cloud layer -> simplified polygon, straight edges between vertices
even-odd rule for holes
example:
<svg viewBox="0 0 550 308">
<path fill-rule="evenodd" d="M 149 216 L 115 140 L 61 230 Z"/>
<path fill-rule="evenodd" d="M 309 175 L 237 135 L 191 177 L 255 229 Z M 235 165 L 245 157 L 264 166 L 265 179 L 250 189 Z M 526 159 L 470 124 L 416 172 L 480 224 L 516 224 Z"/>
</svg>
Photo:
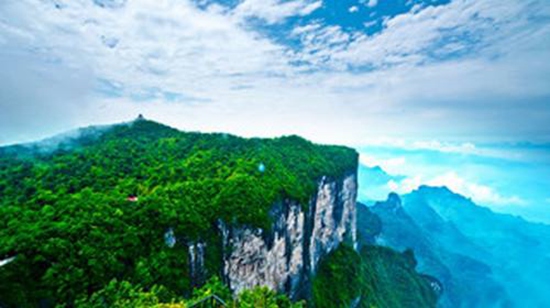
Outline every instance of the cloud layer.
<svg viewBox="0 0 550 308">
<path fill-rule="evenodd" d="M 437 5 L 411 0 L 398 9 L 376 1 L 359 1 L 352 6 L 317 0 L 267 1 L 178 1 L 172 0 L 106 1 L 21 0 L 0 3 L 0 61 L 4 69 L 0 73 L 0 144 L 32 139 L 80 125 L 126 120 L 140 113 L 183 129 L 212 131 L 221 130 L 249 136 L 253 135 L 268 136 L 296 133 L 321 142 L 360 144 L 381 136 L 438 139 L 517 140 L 550 140 L 550 87 L 550 29 L 550 9 L 545 1 L 493 0 L 457 0 Z"/>
</svg>

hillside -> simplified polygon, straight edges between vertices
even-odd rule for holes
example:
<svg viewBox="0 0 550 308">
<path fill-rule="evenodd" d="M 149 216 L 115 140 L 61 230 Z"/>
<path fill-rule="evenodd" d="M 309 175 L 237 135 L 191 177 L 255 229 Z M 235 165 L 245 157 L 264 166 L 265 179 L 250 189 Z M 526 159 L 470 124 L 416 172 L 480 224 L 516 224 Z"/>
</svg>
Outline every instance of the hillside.
<svg viewBox="0 0 550 308">
<path fill-rule="evenodd" d="M 313 300 L 316 307 L 328 308 L 333 307 L 377 307 L 381 308 L 404 307 L 436 307 L 442 290 L 439 281 L 429 276 L 421 274 L 416 270 L 417 262 L 411 249 L 401 253 L 390 248 L 368 244 L 360 239 L 361 247 L 358 252 L 346 245 L 342 245 L 321 261 L 318 272 L 313 285 Z"/>
<path fill-rule="evenodd" d="M 418 260 L 418 270 L 437 278 L 443 284 L 443 292 L 439 304 L 444 307 L 534 307 L 543 305 L 549 300 L 543 286 L 550 284 L 547 276 L 539 274 L 550 270 L 549 245 L 543 239 L 550 237 L 550 227 L 540 224 L 534 224 L 517 217 L 496 213 L 444 188 L 440 188 L 424 186 L 401 198 L 395 194 L 390 194 L 387 200 L 368 207 L 358 206 L 358 225 L 374 221 L 378 227 L 367 231 L 358 231 L 360 237 L 368 238 L 371 242 L 398 250 L 412 249 Z"/>
<path fill-rule="evenodd" d="M 316 145 L 296 136 L 271 139 L 245 139 L 225 134 L 185 133 L 148 120 L 139 120 L 107 127 L 83 129 L 63 138 L 55 138 L 47 142 L 0 148 L 0 260 L 15 258 L 0 268 L 0 302 L 5 305 L 49 306 L 85 300 L 117 281 L 125 281 L 137 289 L 150 290 L 160 287 L 173 297 L 190 296 L 193 288 L 210 276 L 222 275 L 224 264 L 232 264 L 225 246 L 225 232 L 233 233 L 232 244 L 241 234 L 247 238 L 259 232 L 259 240 L 269 247 L 275 242 L 267 234 L 281 232 L 279 217 L 272 212 L 273 205 L 292 203 L 293 209 L 308 219 L 309 233 L 321 232 L 330 239 L 328 246 L 312 243 L 310 253 L 313 267 L 326 250 L 343 240 L 343 234 L 332 234 L 333 230 L 319 229 L 315 219 L 327 219 L 314 212 L 316 206 L 344 206 L 335 227 L 348 229 L 348 207 L 355 206 L 353 178 L 340 184 L 339 180 L 355 172 L 357 165 L 357 153 L 350 148 Z M 348 199 L 311 203 L 320 182 L 328 193 L 343 196 L 340 191 L 350 190 Z"/>
</svg>

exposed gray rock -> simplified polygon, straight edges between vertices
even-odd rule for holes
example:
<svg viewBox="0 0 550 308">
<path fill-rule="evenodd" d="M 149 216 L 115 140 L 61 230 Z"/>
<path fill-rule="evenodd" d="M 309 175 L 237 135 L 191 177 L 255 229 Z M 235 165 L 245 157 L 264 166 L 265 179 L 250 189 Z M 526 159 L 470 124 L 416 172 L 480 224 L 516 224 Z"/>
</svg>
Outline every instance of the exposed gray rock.
<svg viewBox="0 0 550 308">
<path fill-rule="evenodd" d="M 310 267 L 313 272 L 319 260 L 322 256 L 336 248 L 343 240 L 345 235 L 349 234 L 353 243 L 356 243 L 356 196 L 357 188 L 355 176 L 345 177 L 342 183 L 327 180 L 323 178 L 319 186 L 313 216 L 314 221 L 311 239 L 309 243 L 310 247 Z"/>
<path fill-rule="evenodd" d="M 322 257 L 334 249 L 345 240 L 355 245 L 356 239 L 356 200 L 357 188 L 356 175 L 352 174 L 342 179 L 334 180 L 324 177 L 320 180 L 317 193 L 306 208 L 289 199 L 274 206 L 271 214 L 274 219 L 271 231 L 246 227 L 228 227 L 221 221 L 218 226 L 222 234 L 224 250 L 224 275 L 234 293 L 257 286 L 266 286 L 274 290 L 284 292 L 294 298 L 303 296 L 308 293 L 310 277 L 315 271 L 317 264 Z"/>
<path fill-rule="evenodd" d="M 193 285 L 198 285 L 204 281 L 204 272 L 205 274 L 204 265 L 204 259 L 205 253 L 206 243 L 198 241 L 200 242 L 192 242 L 188 243 L 189 263 L 191 280 Z"/>
</svg>

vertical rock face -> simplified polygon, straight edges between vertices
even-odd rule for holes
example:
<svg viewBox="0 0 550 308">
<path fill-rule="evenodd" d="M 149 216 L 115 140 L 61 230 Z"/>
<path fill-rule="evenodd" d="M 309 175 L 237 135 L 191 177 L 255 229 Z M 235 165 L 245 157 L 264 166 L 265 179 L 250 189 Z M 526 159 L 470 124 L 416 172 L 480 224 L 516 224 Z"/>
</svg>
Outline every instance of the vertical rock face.
<svg viewBox="0 0 550 308">
<path fill-rule="evenodd" d="M 355 172 L 343 178 L 335 180 L 324 177 L 319 182 L 317 193 L 306 208 L 289 199 L 274 206 L 271 213 L 274 220 L 272 229 L 267 231 L 245 227 L 228 227 L 220 221 L 219 228 L 223 236 L 224 256 L 224 274 L 232 290 L 236 293 L 255 286 L 266 286 L 274 290 L 284 292 L 294 298 L 303 296 L 309 292 L 309 278 L 315 271 L 320 258 L 334 249 L 345 240 L 355 245 L 356 235 L 356 203 L 357 185 Z"/>
<path fill-rule="evenodd" d="M 310 267 L 313 272 L 319 260 L 322 256 L 336 248 L 342 241 L 347 234 L 355 245 L 356 239 L 356 198 L 357 186 L 355 176 L 348 176 L 341 182 L 328 181 L 325 177 L 320 183 L 312 214 L 313 218 L 313 226 L 311 238 L 309 242 L 310 261 Z"/>
<path fill-rule="evenodd" d="M 189 262 L 190 270 L 190 275 L 192 283 L 194 286 L 198 285 L 204 281 L 204 260 L 206 244 L 203 242 L 199 242 L 195 243 L 191 241 L 188 245 Z"/>
</svg>

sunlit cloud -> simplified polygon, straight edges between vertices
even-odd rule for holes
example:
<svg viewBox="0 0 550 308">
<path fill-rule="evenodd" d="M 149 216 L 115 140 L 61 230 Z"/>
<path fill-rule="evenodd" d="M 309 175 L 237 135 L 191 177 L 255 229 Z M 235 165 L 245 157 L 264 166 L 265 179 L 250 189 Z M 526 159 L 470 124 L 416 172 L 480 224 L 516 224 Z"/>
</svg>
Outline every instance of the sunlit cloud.
<svg viewBox="0 0 550 308">
<path fill-rule="evenodd" d="M 384 170 L 392 174 L 398 174 L 403 171 L 403 167 L 407 160 L 403 157 L 396 157 L 385 159 L 379 159 L 362 153 L 359 157 L 360 163 L 368 167 L 374 167 L 379 166 Z"/>
<path fill-rule="evenodd" d="M 526 201 L 517 196 L 504 196 L 497 192 L 495 190 L 488 186 L 466 181 L 465 179 L 458 176 L 456 172 L 449 172 L 428 181 L 427 180 L 427 185 L 439 187 L 440 186 L 444 186 L 459 194 L 470 197 L 479 204 L 500 206 L 498 205 L 526 205 Z"/>
</svg>

